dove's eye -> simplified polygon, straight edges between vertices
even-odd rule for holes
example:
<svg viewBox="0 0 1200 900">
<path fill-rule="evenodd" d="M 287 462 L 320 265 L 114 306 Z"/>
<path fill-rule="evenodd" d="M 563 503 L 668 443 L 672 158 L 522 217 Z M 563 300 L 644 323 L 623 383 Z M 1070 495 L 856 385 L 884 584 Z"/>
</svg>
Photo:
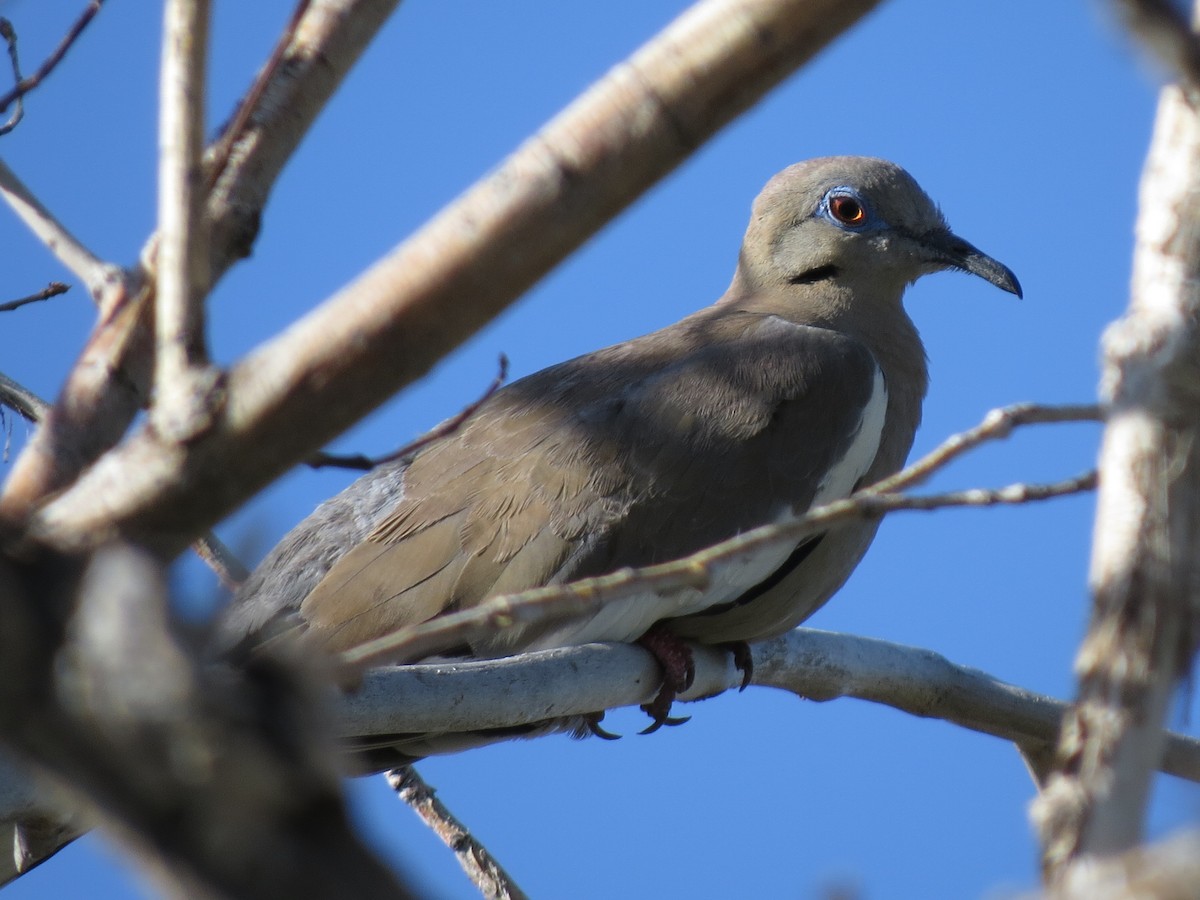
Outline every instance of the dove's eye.
<svg viewBox="0 0 1200 900">
<path fill-rule="evenodd" d="M 826 219 L 836 226 L 853 231 L 881 228 L 883 224 L 874 213 L 870 205 L 855 188 L 847 185 L 839 185 L 831 188 L 823 195 L 815 215 Z"/>
<path fill-rule="evenodd" d="M 845 195 L 837 195 L 830 198 L 829 203 L 830 214 L 838 221 L 849 226 L 856 226 L 864 224 L 867 218 L 866 210 L 856 197 Z"/>
</svg>

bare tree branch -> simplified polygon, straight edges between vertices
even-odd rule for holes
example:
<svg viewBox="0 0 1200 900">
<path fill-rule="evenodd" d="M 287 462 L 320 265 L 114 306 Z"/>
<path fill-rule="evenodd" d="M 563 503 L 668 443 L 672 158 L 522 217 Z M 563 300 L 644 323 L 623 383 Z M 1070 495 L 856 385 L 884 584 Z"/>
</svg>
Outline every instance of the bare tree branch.
<svg viewBox="0 0 1200 900">
<path fill-rule="evenodd" d="M 44 421 L 17 459 L 0 500 L 0 513 L 12 520 L 20 520 L 47 495 L 63 486 L 111 446 L 125 430 L 144 397 L 152 360 L 149 334 L 140 322 L 151 296 L 141 268 L 129 271 L 115 270 L 116 275 L 102 289 L 99 321 Z"/>
<path fill-rule="evenodd" d="M 454 854 L 464 872 L 486 900 L 525 900 L 526 895 L 491 854 L 450 811 L 436 796 L 435 791 L 426 783 L 411 765 L 387 771 L 386 777 L 393 790 L 443 842 Z"/>
<path fill-rule="evenodd" d="M 41 421 L 49 407 L 47 403 L 31 391 L 7 376 L 0 373 L 0 404 L 6 405 L 15 410 L 30 423 Z"/>
<path fill-rule="evenodd" d="M 15 29 L 10 20 L 0 17 L 0 37 L 5 41 L 13 74 L 14 84 L 21 81 L 19 54 L 17 47 L 17 38 Z"/>
<path fill-rule="evenodd" d="M 158 883 L 177 897 L 408 897 L 393 875 L 353 835 L 331 759 L 331 728 L 324 711 L 327 692 L 294 662 L 257 658 L 246 667 L 202 665 L 168 622 L 165 577 L 161 566 L 140 552 L 112 546 L 87 562 L 46 555 L 20 565 L 0 564 L 0 734 L 21 763 L 42 778 L 135 855 Z"/>
<path fill-rule="evenodd" d="M 0 37 L 5 41 L 12 71 L 14 83 L 19 84 L 22 79 L 20 66 L 16 30 L 8 19 L 0 17 Z M 13 113 L 7 121 L 0 125 L 0 136 L 9 133 L 19 124 L 23 117 L 24 110 L 20 95 L 16 99 L 16 106 Z"/>
<path fill-rule="evenodd" d="M 250 253 L 270 191 L 284 166 L 338 86 L 398 4 L 400 0 L 302 0 L 263 72 L 250 89 L 230 126 L 206 156 L 211 177 L 216 179 L 208 198 L 207 213 L 211 224 L 208 286 L 214 285 L 232 264 Z"/>
<path fill-rule="evenodd" d="M 900 472 L 870 487 L 871 492 L 888 493 L 921 484 L 931 475 L 974 448 L 989 441 L 1006 439 L 1015 428 L 1036 424 L 1098 422 L 1103 420 L 1104 413 L 1100 406 L 1093 404 L 1049 405 L 1030 403 L 1018 403 L 989 411 L 980 424 L 969 430 L 953 435 L 919 460 L 907 466 Z"/>
<path fill-rule="evenodd" d="M 207 359 L 203 289 L 208 273 L 208 242 L 201 169 L 203 136 L 205 79 L 210 9 L 207 0 L 168 0 L 164 27 L 160 98 L 158 237 L 153 263 L 156 277 L 155 329 L 156 333 L 155 389 L 150 418 L 155 431 L 174 441 L 188 441 L 211 426 L 219 376 Z"/>
<path fill-rule="evenodd" d="M 1169 0 L 1114 0 L 1114 4 L 1127 29 L 1136 36 L 1158 64 L 1166 66 L 1171 78 L 1178 81 L 1192 93 L 1200 91 L 1200 44 L 1183 11 Z"/>
<path fill-rule="evenodd" d="M 13 311 L 29 304 L 46 300 L 63 294 L 70 290 L 70 286 L 62 282 L 52 281 L 42 290 L 28 296 L 11 301 L 0 303 L 0 312 Z"/>
<path fill-rule="evenodd" d="M 654 695 L 660 675 L 659 664 L 642 647 L 623 644 L 592 644 L 493 660 L 381 668 L 368 671 L 356 690 L 344 697 L 338 709 L 338 733 L 348 738 L 360 736 L 463 733 L 532 724 L 550 718 L 571 717 L 610 708 L 641 705 Z M 931 651 L 863 637 L 799 627 L 788 634 L 753 646 L 753 684 L 785 690 L 815 702 L 847 697 L 883 704 L 920 717 L 939 719 L 1017 743 L 1022 749 L 1052 747 L 1067 704 L 998 680 L 973 668 L 956 665 Z M 741 687 L 743 674 L 734 667 L 729 654 L 717 648 L 695 646 L 696 680 L 684 700 L 698 700 Z M 1164 772 L 1200 783 L 1200 740 L 1168 733 L 1159 765 Z M 21 817 L 38 808 L 28 793 L 13 789 L 0 774 L 0 823 Z"/>
<path fill-rule="evenodd" d="M 298 39 L 298 29 L 305 20 L 311 0 L 299 0 L 288 23 L 276 43 L 270 56 L 258 74 L 246 95 L 239 104 L 235 114 L 222 130 L 220 137 L 205 155 L 208 166 L 207 187 L 211 190 L 225 171 L 235 143 L 245 135 L 254 114 L 263 112 L 260 106 L 264 94 L 280 76 L 281 69 Z"/>
<path fill-rule="evenodd" d="M 653 656 L 638 645 L 591 644 L 492 660 L 377 668 L 365 673 L 360 685 L 345 696 L 339 708 L 339 733 L 345 736 L 448 734 L 507 728 L 625 706 L 638 706 L 654 697 L 662 672 Z M 939 719 L 1027 746 L 1052 746 L 1068 704 L 998 680 L 976 669 L 954 664 L 935 652 L 874 639 L 801 627 L 776 638 L 752 645 L 753 684 L 784 690 L 816 702 L 848 697 L 884 704 L 919 717 Z M 723 649 L 695 645 L 696 678 L 683 700 L 701 700 L 741 686 L 743 676 Z M 1169 733 L 1158 765 L 1167 773 L 1200 783 L 1200 739 Z"/>
<path fill-rule="evenodd" d="M 104 0 L 89 0 L 88 6 L 76 20 L 55 49 L 31 76 L 21 79 L 15 49 L 16 40 L 14 32 L 11 37 L 3 35 L 8 42 L 17 84 L 9 91 L 0 95 L 0 114 L 7 110 L 10 105 L 38 86 L 58 65 L 89 23 L 99 11 Z M 0 134 L 9 131 L 17 122 L 6 123 Z M 12 31 L 10 23 L 7 30 Z"/>
<path fill-rule="evenodd" d="M 1096 482 L 1095 472 L 1090 472 L 1052 484 L 1015 484 L 997 489 L 977 489 L 924 496 L 872 493 L 869 488 L 843 500 L 818 507 L 793 522 L 762 526 L 678 560 L 635 569 L 622 569 L 610 574 L 493 597 L 472 609 L 446 614 L 362 644 L 340 654 L 343 679 L 354 680 L 362 671 L 379 665 L 411 662 L 470 642 L 480 635 L 527 625 L 585 616 L 612 602 L 649 591 L 668 592 L 688 587 L 701 588 L 710 581 L 720 566 L 734 564 L 764 548 L 782 544 L 791 545 L 835 525 L 856 519 L 875 518 L 901 510 L 927 511 L 964 506 L 980 507 L 1034 502 L 1092 490 Z"/>
<path fill-rule="evenodd" d="M 207 532 L 196 540 L 192 545 L 193 552 L 215 573 L 223 588 L 232 592 L 249 577 L 249 570 L 223 542 L 213 532 Z"/>
<path fill-rule="evenodd" d="M 1194 900 L 1200 880 L 1200 833 L 1190 828 L 1153 844 L 1142 845 L 1118 856 L 1095 860 L 1091 865 L 1073 870 L 1069 881 L 1049 891 L 1035 895 L 1023 895 L 1018 900 L 1032 900 L 1036 897 L 1048 897 L 1054 900 Z"/>
<path fill-rule="evenodd" d="M 1132 849 L 1139 841 L 1169 698 L 1179 679 L 1189 671 L 1200 620 L 1200 452 L 1200 337 L 1196 324 L 1200 316 L 1200 118 L 1192 94 L 1170 85 L 1161 94 L 1156 127 L 1141 186 L 1132 296 L 1127 316 L 1110 327 L 1104 338 L 1105 363 L 1102 389 L 1110 408 L 1101 454 L 1101 480 L 1090 577 L 1094 601 L 1092 617 L 1075 665 L 1080 679 L 1078 698 L 1064 724 L 1058 747 L 1058 769 L 1033 809 L 1042 840 L 1044 870 L 1051 886 L 1076 880 L 1077 871 Z"/>
<path fill-rule="evenodd" d="M 227 160 L 208 197 L 207 214 L 210 225 L 209 272 L 198 289 L 204 294 L 234 262 L 249 254 L 270 189 L 316 116 L 399 0 L 311 0 L 289 33 L 287 47 L 266 86 L 256 92 L 256 105 L 244 113 L 247 124 L 227 148 Z M 152 302 L 151 287 L 140 268 L 127 272 L 115 269 L 116 276 L 98 298 L 102 318 L 69 375 L 50 415 L 16 462 L 0 504 L 8 515 L 20 519 L 48 494 L 61 489 L 119 440 L 147 397 L 153 349 L 147 315 Z M 156 236 L 151 236 L 141 256 L 152 257 Z"/>
<path fill-rule="evenodd" d="M 11 518 L 20 519 L 44 494 L 60 486 L 111 445 L 125 429 L 136 405 L 127 410 L 125 400 L 137 392 L 136 383 L 147 374 L 125 365 L 136 332 L 132 329 L 140 312 L 136 304 L 124 303 L 124 298 L 137 292 L 138 272 L 131 273 L 97 258 L 62 225 L 0 160 L 0 195 L 60 262 L 80 278 L 100 307 L 100 323 L 69 376 L 56 405 L 49 410 L 42 424 L 16 462 L 0 502 L 0 508 Z"/>
<path fill-rule="evenodd" d="M 79 278 L 93 297 L 99 299 L 109 286 L 120 279 L 120 269 L 99 259 L 84 246 L 44 207 L 9 167 L 0 159 L 0 195 L 33 233 L 56 257 L 62 264 Z"/>
<path fill-rule="evenodd" d="M 232 591 L 249 576 L 248 570 L 213 532 L 208 532 L 198 537 L 191 547 L 199 558 L 206 563 L 216 575 L 224 587 Z M 38 423 L 44 419 L 50 406 L 35 393 L 0 372 L 0 404 L 10 406 L 31 423 Z"/>
</svg>

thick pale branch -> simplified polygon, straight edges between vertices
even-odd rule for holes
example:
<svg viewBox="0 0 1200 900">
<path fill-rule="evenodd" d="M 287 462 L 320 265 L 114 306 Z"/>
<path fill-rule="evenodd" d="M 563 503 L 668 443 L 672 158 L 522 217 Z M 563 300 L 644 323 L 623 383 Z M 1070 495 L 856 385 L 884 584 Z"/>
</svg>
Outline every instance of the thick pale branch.
<svg viewBox="0 0 1200 900">
<path fill-rule="evenodd" d="M 387 734 L 454 733 L 529 724 L 551 718 L 576 716 L 616 707 L 641 705 L 655 696 L 662 673 L 652 654 L 632 644 L 592 644 L 494 660 L 380 668 L 367 672 L 360 687 L 346 696 L 339 709 L 339 732 L 348 737 Z M 864 637 L 800 628 L 780 637 L 753 645 L 753 684 L 785 690 L 815 702 L 850 697 L 887 705 L 919 717 L 940 719 L 980 732 L 1027 745 L 1052 745 L 1067 704 L 996 679 L 976 669 L 956 665 L 934 652 Z M 696 681 L 683 700 L 703 699 L 741 686 L 743 676 L 726 651 L 696 646 Z M 1171 734 L 1160 762 L 1163 771 L 1200 783 L 1200 740 Z"/>
<path fill-rule="evenodd" d="M 208 532 L 199 536 L 192 546 L 197 556 L 213 570 L 224 587 L 232 591 L 249 576 L 245 567 L 214 533 Z M 38 423 L 44 419 L 50 408 L 48 404 L 32 391 L 0 372 L 0 404 L 10 406 L 31 423 Z"/>
<path fill-rule="evenodd" d="M 228 128 L 206 156 L 210 177 L 215 178 L 208 198 L 207 213 L 210 226 L 209 280 L 205 288 L 215 284 L 234 262 L 249 254 L 270 192 L 288 160 L 355 62 L 397 6 L 400 0 L 306 0 L 297 7 L 297 12 Z"/>
<path fill-rule="evenodd" d="M 307 14 L 312 0 L 298 0 L 291 18 L 278 39 L 269 57 L 259 72 L 246 95 L 241 101 L 233 118 L 225 125 L 219 138 L 209 149 L 206 155 L 208 171 L 207 186 L 211 189 L 225 170 L 235 143 L 244 136 L 251 121 L 255 114 L 261 112 L 260 105 L 263 95 L 281 74 L 281 69 L 296 41 L 298 29 Z"/>
<path fill-rule="evenodd" d="M 188 441 L 210 425 L 216 375 L 207 362 L 204 326 L 204 293 L 201 287 L 208 277 L 208 238 L 203 206 L 204 194 L 201 167 L 205 105 L 204 101 L 210 8 L 207 0 L 168 0 L 164 25 L 160 91 L 158 237 L 154 259 L 147 264 L 156 274 L 155 332 L 156 336 L 154 403 L 151 408 L 151 423 L 155 431 L 175 441 Z"/>
<path fill-rule="evenodd" d="M 370 735 L 467 732 L 533 723 L 550 718 L 576 716 L 608 708 L 639 705 L 654 697 L 661 675 L 658 663 L 641 647 L 622 644 L 592 644 L 488 661 L 382 668 L 368 671 L 359 687 L 338 705 L 338 732 L 347 737 Z M 754 684 L 781 689 L 818 702 L 847 696 L 887 705 L 916 716 L 940 719 L 1027 746 L 1046 746 L 1054 741 L 1066 704 L 1000 681 L 976 669 L 955 665 L 934 652 L 862 637 L 801 628 L 753 646 Z M 699 699 L 740 687 L 742 676 L 724 650 L 696 646 L 696 683 L 683 699 Z M 1195 738 L 1167 735 L 1160 766 L 1166 772 L 1200 783 L 1200 743 Z M 0 780 L 0 823 L 41 808 L 42 799 Z"/>
<path fill-rule="evenodd" d="M 1132 296 L 1128 314 L 1106 332 L 1103 390 L 1110 410 L 1100 458 L 1101 473 L 1090 578 L 1094 602 L 1092 618 L 1076 662 L 1080 683 L 1077 702 L 1066 719 L 1058 748 L 1059 772 L 1050 778 L 1033 811 L 1042 837 L 1044 867 L 1051 884 L 1074 880 L 1073 870 L 1128 851 L 1139 842 L 1167 707 L 1177 681 L 1189 670 L 1200 619 L 1200 567 L 1195 552 L 1200 539 L 1200 343 L 1196 323 L 1200 315 L 1200 123 L 1193 93 L 1171 86 L 1162 92 L 1154 137 L 1141 186 Z"/>
<path fill-rule="evenodd" d="M 1197 887 L 1200 883 L 1200 833 L 1193 828 L 1173 835 L 1159 842 L 1140 846 L 1118 856 L 1096 861 L 1086 867 L 1078 867 L 1067 881 L 1045 895 L 1053 900 L 1193 900 L 1197 895 Z"/>
<path fill-rule="evenodd" d="M 662 34 L 597 84 L 488 177 L 343 291 L 238 365 L 230 374 L 228 403 L 214 431 L 184 450 L 143 429 L 39 513 L 35 533 L 61 546 L 91 543 L 98 529 L 116 528 L 170 555 L 197 531 L 222 517 L 262 486 L 420 375 L 514 300 L 538 278 L 709 137 L 876 4 L 871 0 L 707 0 L 688 11 Z"/>
</svg>

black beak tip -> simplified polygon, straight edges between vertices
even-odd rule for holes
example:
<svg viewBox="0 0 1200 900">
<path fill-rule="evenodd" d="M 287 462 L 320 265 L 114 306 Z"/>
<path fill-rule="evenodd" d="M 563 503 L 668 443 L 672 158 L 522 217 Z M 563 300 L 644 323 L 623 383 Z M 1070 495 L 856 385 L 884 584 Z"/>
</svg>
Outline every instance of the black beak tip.
<svg viewBox="0 0 1200 900">
<path fill-rule="evenodd" d="M 1018 279 L 1012 271 L 1006 267 L 1003 267 L 1003 274 L 1001 279 L 997 281 L 997 286 L 1006 291 L 1015 295 L 1020 299 L 1023 299 L 1023 290 Z"/>
</svg>

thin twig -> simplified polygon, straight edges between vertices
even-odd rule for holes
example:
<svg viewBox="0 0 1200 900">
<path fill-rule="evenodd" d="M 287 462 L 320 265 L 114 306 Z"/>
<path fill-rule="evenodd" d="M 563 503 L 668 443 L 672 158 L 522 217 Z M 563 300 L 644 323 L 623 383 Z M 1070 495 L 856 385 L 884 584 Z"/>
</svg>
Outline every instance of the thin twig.
<svg viewBox="0 0 1200 900">
<path fill-rule="evenodd" d="M 479 398 L 452 417 L 444 421 L 417 439 L 386 455 L 373 458 L 360 454 L 343 456 L 321 452 L 312 456 L 305 463 L 313 468 L 334 467 L 366 471 L 414 453 L 435 441 L 448 436 L 458 431 L 503 384 L 507 378 L 509 360 L 502 352 L 499 357 L 499 369 L 497 375 Z"/>
<path fill-rule="evenodd" d="M 1095 404 L 1045 405 L 1033 403 L 1018 403 L 990 411 L 980 424 L 966 431 L 953 435 L 932 451 L 900 472 L 871 486 L 867 490 L 873 493 L 889 493 L 921 484 L 932 474 L 960 456 L 986 442 L 1008 438 L 1014 428 L 1034 424 L 1067 423 L 1103 421 L 1104 413 L 1102 408 Z"/>
<path fill-rule="evenodd" d="M 33 233 L 55 256 L 61 263 L 81 280 L 92 296 L 98 299 L 107 286 L 120 281 L 120 269 L 101 260 L 92 253 L 49 212 L 6 164 L 0 159 L 0 195 Z"/>
<path fill-rule="evenodd" d="M 193 551 L 216 575 L 222 586 L 231 592 L 235 591 L 249 576 L 249 570 L 213 532 L 207 532 L 196 540 L 192 545 Z"/>
<path fill-rule="evenodd" d="M 492 900 L 524 900 L 527 896 L 491 854 L 447 808 L 436 796 L 434 789 L 426 783 L 412 766 L 403 766 L 386 772 L 386 778 L 391 788 L 418 816 L 454 854 L 464 872 L 485 899 Z"/>
<path fill-rule="evenodd" d="M 472 609 L 445 615 L 395 632 L 343 652 L 339 657 L 346 679 L 352 679 L 374 665 L 418 660 L 447 647 L 469 644 L 475 636 L 537 621 L 553 621 L 587 614 L 603 604 L 647 590 L 657 591 L 708 584 L 715 565 L 730 563 L 769 548 L 795 543 L 838 524 L 855 519 L 876 518 L 898 510 L 932 510 L 951 507 L 1028 503 L 1093 490 L 1097 481 L 1095 471 L 1051 484 L 1016 484 L 996 489 L 975 489 L 918 497 L 866 488 L 847 498 L 818 507 L 792 522 L 762 526 L 678 560 L 637 569 L 622 569 L 612 574 L 495 597 Z M 953 448 L 960 444 L 1002 437 L 1007 430 L 994 425 L 967 433 L 983 432 L 977 439 L 957 436 L 888 481 L 903 484 L 924 478 L 962 452 Z M 1059 408 L 1046 408 L 1045 421 L 1062 421 Z M 1039 419 L 1031 407 L 1030 422 Z"/>
<path fill-rule="evenodd" d="M 0 303 L 0 312 L 12 311 L 29 304 L 46 300 L 65 293 L 71 289 L 69 285 L 62 282 L 52 281 L 42 290 L 31 295 L 11 301 Z"/>
<path fill-rule="evenodd" d="M 1100 864 L 1141 844 L 1163 732 L 1178 686 L 1193 671 L 1200 619 L 1200 562 L 1195 551 L 1200 529 L 1200 382 L 1197 362 L 1200 358 L 1200 210 L 1194 200 L 1200 188 L 1200 120 L 1197 116 L 1198 72 L 1180 72 L 1183 83 L 1166 85 L 1160 93 L 1155 125 L 1141 179 L 1129 306 L 1125 314 L 1104 331 L 1101 393 L 1110 411 L 1099 454 L 1103 483 L 1098 494 L 1088 581 L 1093 599 L 1090 620 L 1074 662 L 1079 685 L 1075 702 L 1065 719 L 1057 745 L 1057 767 L 1030 811 L 1040 836 L 1044 880 L 1062 896 L 1073 895 L 1069 886 Z M 1156 54 L 1162 32 L 1141 35 Z M 1192 22 L 1200 21 L 1200 1 L 1190 4 Z M 1160 5 L 1142 3 L 1137 9 L 1163 12 Z M 1167 49 L 1169 66 L 1181 64 Z M 1189 30 L 1180 40 L 1195 41 Z"/>
<path fill-rule="evenodd" d="M 76 20 L 52 53 L 32 75 L 17 82 L 11 90 L 0 96 L 0 113 L 4 112 L 14 101 L 18 100 L 35 88 L 53 71 L 99 10 L 105 0 L 90 0 L 87 7 Z M 15 35 L 10 42 L 10 52 L 14 58 L 14 69 L 16 69 L 15 54 Z"/>
<path fill-rule="evenodd" d="M 8 19 L 0 17 L 0 35 L 6 43 L 15 85 L 19 84 L 21 80 L 19 57 L 16 30 Z M 19 95 L 16 99 L 16 105 L 12 115 L 0 128 L 0 136 L 9 133 L 19 124 L 23 117 L 24 111 L 23 103 Z"/>
</svg>

